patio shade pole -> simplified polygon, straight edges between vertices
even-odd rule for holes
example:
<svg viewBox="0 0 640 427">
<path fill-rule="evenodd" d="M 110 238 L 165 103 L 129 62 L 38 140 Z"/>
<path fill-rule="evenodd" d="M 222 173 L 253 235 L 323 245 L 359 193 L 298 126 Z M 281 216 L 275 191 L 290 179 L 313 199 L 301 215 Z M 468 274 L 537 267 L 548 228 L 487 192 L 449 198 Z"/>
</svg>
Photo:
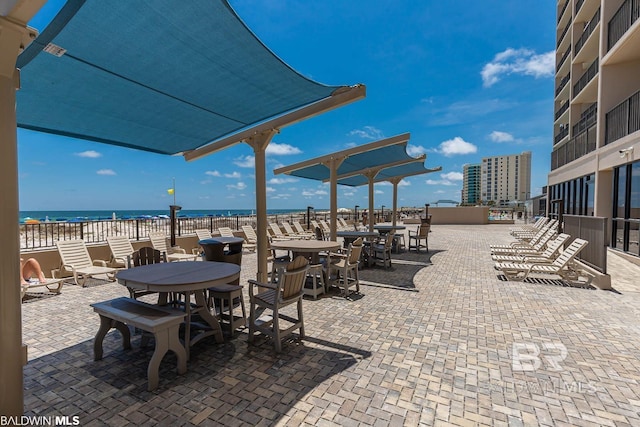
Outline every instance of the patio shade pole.
<svg viewBox="0 0 640 427">
<path fill-rule="evenodd" d="M 368 179 L 369 183 L 369 213 L 368 218 L 369 216 L 369 222 L 368 226 L 369 232 L 374 232 L 374 179 L 377 173 L 377 171 L 373 172 L 369 172 L 365 174 Z"/>
<path fill-rule="evenodd" d="M 392 221 L 392 225 L 396 227 L 397 206 L 397 193 L 398 185 L 402 178 L 395 178 L 397 179 L 392 179 L 391 182 L 393 186 L 393 206 Z"/>
<path fill-rule="evenodd" d="M 254 135 L 244 141 L 254 149 L 255 160 L 256 198 L 257 242 L 257 275 L 256 279 L 260 282 L 266 283 L 268 278 L 267 273 L 267 240 L 268 236 L 267 223 L 266 181 L 266 148 L 273 137 L 278 131 L 274 129 Z"/>
<path fill-rule="evenodd" d="M 20 74 L 16 67 L 17 57 L 22 48 L 26 47 L 36 35 L 36 31 L 28 28 L 26 24 L 43 5 L 43 1 L 15 1 L 6 3 L 2 9 L 7 15 L 0 15 L 0 188 L 2 194 L 2 202 L 0 206 L 0 233 L 3 237 L 2 255 L 0 259 L 0 352 L 2 359 L 0 366 L 0 413 L 4 415 L 19 416 L 23 414 L 23 366 L 26 362 L 26 347 L 22 347 L 22 329 L 20 293 L 20 273 L 19 214 L 17 142 L 16 91 L 20 86 Z"/>
<path fill-rule="evenodd" d="M 337 158 L 333 157 L 329 160 L 328 164 L 330 171 L 330 240 L 337 240 L 337 171 L 344 160 L 344 158 Z"/>
</svg>

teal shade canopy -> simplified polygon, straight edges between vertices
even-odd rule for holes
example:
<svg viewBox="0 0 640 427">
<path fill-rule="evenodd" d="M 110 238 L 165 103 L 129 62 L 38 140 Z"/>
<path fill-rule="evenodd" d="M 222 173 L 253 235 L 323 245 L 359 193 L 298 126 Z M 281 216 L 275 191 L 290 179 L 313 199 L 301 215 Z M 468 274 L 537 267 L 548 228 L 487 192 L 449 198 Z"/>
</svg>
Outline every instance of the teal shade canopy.
<svg viewBox="0 0 640 427">
<path fill-rule="evenodd" d="M 17 122 L 19 127 L 165 154 L 174 154 L 192 150 L 270 119 L 301 108 L 331 96 L 340 86 L 327 86 L 308 79 L 291 68 L 266 47 L 245 25 L 225 0 L 69 0 L 46 28 L 19 57 L 17 65 L 21 70 L 21 88 L 17 93 Z"/>
<path fill-rule="evenodd" d="M 424 163 L 422 162 L 414 162 L 386 168 L 379 171 L 374 178 L 374 182 L 391 181 L 395 179 L 401 179 L 406 177 L 429 173 L 441 171 L 441 167 L 431 169 L 425 168 Z M 355 187 L 365 185 L 369 182 L 367 177 L 361 174 L 337 180 L 338 184 Z"/>
</svg>

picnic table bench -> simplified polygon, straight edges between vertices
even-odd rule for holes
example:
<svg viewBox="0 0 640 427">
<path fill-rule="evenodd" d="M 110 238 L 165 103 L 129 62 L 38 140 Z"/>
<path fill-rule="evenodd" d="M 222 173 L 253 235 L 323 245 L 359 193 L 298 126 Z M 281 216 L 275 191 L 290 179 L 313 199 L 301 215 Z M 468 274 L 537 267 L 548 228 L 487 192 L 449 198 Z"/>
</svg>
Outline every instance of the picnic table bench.
<svg viewBox="0 0 640 427">
<path fill-rule="evenodd" d="M 177 355 L 177 374 L 186 374 L 186 364 L 187 358 L 185 349 L 179 339 L 179 328 L 185 317 L 185 312 L 178 310 L 149 304 L 130 298 L 123 297 L 92 304 L 94 311 L 100 315 L 100 327 L 95 337 L 94 346 L 94 361 L 102 360 L 103 352 L 102 344 L 104 338 L 110 329 L 114 328 L 121 332 L 123 343 L 123 349 L 131 349 L 129 329 L 127 325 L 135 327 L 154 334 L 155 340 L 155 349 L 148 366 L 147 372 L 148 382 L 148 390 L 151 391 L 158 387 L 159 379 L 159 366 L 162 359 L 169 349 Z"/>
</svg>

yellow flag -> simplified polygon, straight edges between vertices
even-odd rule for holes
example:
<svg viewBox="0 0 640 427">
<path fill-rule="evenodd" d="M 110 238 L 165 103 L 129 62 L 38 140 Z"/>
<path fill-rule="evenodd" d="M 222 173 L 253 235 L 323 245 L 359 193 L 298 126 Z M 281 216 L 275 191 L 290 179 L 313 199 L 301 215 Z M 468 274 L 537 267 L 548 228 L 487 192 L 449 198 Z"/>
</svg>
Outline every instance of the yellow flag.
<svg viewBox="0 0 640 427">
<path fill-rule="evenodd" d="M 175 189 L 171 188 L 167 190 L 167 192 L 169 195 L 173 195 L 174 194 L 174 190 Z"/>
</svg>

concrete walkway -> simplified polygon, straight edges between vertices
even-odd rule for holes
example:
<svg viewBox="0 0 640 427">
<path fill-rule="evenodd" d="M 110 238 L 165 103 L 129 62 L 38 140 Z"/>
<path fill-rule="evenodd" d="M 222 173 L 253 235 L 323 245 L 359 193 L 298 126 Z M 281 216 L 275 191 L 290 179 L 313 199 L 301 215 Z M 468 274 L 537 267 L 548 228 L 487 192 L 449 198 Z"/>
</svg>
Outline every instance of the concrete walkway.
<svg viewBox="0 0 640 427">
<path fill-rule="evenodd" d="M 480 226 L 434 226 L 429 241 L 430 252 L 394 254 L 393 269 L 374 268 L 361 271 L 361 294 L 347 301 L 336 293 L 304 301 L 306 339 L 287 341 L 278 356 L 270 342 L 260 336 L 256 345 L 247 345 L 246 331 L 218 346 L 212 338 L 194 346 L 186 375 L 175 374 L 175 356 L 167 355 L 160 367 L 160 387 L 154 392 L 146 392 L 146 368 L 153 346 L 141 350 L 137 336 L 132 350 L 121 351 L 119 334 L 113 330 L 104 341 L 104 360 L 93 362 L 93 337 L 100 324 L 89 303 L 129 294 L 120 284 L 94 282 L 92 287 L 64 286 L 61 296 L 37 297 L 23 304 L 23 340 L 29 347 L 29 362 L 25 369 L 25 415 L 79 416 L 81 425 L 204 425 L 472 425 L 552 425 L 611 426 L 640 425 L 640 267 L 610 253 L 609 269 L 615 291 L 575 288 L 555 279 L 528 279 L 524 282 L 507 282 L 493 268 L 488 245 L 509 242 L 508 225 Z M 255 278 L 255 254 L 244 254 L 242 279 Z"/>
</svg>

